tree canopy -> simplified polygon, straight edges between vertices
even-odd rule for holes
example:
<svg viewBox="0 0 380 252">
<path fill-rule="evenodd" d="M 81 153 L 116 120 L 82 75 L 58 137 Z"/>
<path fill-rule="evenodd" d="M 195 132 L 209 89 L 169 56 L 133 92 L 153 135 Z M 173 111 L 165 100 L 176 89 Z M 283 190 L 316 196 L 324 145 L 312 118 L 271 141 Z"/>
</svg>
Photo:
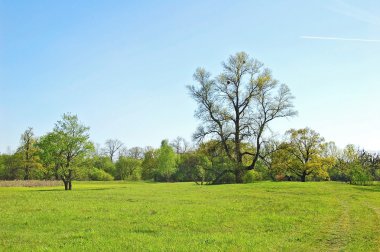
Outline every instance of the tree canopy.
<svg viewBox="0 0 380 252">
<path fill-rule="evenodd" d="M 229 159 L 234 162 L 234 168 L 223 170 L 219 177 L 228 172 L 234 173 L 237 184 L 242 182 L 245 171 L 254 169 L 259 158 L 265 132 L 269 127 L 270 122 L 276 119 L 290 117 L 297 115 L 292 103 L 293 97 L 288 86 L 274 79 L 270 70 L 261 63 L 243 51 L 229 57 L 227 61 L 222 63 L 222 72 L 214 78 L 203 68 L 198 68 L 194 74 L 194 79 L 199 84 L 188 86 L 191 95 L 198 104 L 198 108 L 195 115 L 202 123 L 192 137 L 196 140 L 201 141 L 208 137 L 219 141 Z M 253 157 L 248 165 L 243 165 L 244 155 Z M 242 147 L 243 143 L 248 143 L 254 146 L 251 150 L 246 150 Z"/>
</svg>

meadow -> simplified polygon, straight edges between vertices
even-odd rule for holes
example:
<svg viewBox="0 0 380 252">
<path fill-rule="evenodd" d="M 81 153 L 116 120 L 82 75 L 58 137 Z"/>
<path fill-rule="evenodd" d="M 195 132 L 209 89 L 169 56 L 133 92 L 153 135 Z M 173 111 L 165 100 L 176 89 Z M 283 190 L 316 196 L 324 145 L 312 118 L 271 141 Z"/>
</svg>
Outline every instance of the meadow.
<svg viewBox="0 0 380 252">
<path fill-rule="evenodd" d="M 193 183 L 101 182 L 74 182 L 72 191 L 64 191 L 63 186 L 43 187 L 0 187 L 0 251 L 55 251 L 59 250 L 72 251 L 113 251 L 117 250 L 140 251 L 294 251 L 380 251 L 380 186 L 356 186 L 335 182 L 262 182 L 256 183 L 207 186 L 198 186 Z"/>
</svg>

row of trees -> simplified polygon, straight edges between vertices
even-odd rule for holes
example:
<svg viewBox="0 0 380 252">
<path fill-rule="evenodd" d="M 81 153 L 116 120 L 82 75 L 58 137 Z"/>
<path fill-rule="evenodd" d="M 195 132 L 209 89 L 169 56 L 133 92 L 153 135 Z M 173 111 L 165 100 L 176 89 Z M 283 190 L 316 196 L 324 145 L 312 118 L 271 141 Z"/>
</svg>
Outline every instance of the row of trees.
<svg viewBox="0 0 380 252">
<path fill-rule="evenodd" d="M 103 148 L 93 144 L 89 139 L 89 128 L 79 122 L 77 115 L 64 114 L 61 120 L 57 122 L 53 130 L 45 135 L 38 138 L 34 135 L 32 128 L 28 128 L 21 136 L 21 144 L 14 154 L 0 154 L 0 179 L 8 180 L 21 179 L 27 180 L 32 179 L 49 179 L 62 180 L 66 190 L 71 190 L 73 179 L 88 180 L 128 180 L 153 179 L 157 181 L 174 181 L 173 175 L 176 170 L 178 162 L 178 155 L 184 154 L 190 150 L 190 144 L 182 138 L 178 137 L 169 144 L 166 140 L 162 141 L 161 147 L 157 149 L 150 147 L 143 148 L 139 147 L 125 148 L 123 143 L 117 139 L 108 139 Z"/>
<path fill-rule="evenodd" d="M 35 137 L 31 128 L 27 129 L 21 137 L 21 145 L 13 155 L 0 155 L 0 179 L 59 179 L 63 181 L 66 190 L 72 189 L 72 179 L 108 180 L 117 179 L 168 181 L 194 181 L 198 183 L 240 183 L 263 179 L 282 180 L 338 180 L 362 184 L 379 179 L 379 155 L 361 150 L 351 145 L 340 151 L 333 142 L 327 142 L 316 132 L 308 128 L 288 130 L 282 139 L 272 137 L 270 127 L 272 122 L 281 118 L 290 118 L 297 114 L 293 107 L 293 97 L 288 87 L 273 78 L 271 71 L 256 59 L 250 58 L 248 54 L 241 52 L 229 57 L 227 61 L 222 63 L 222 72 L 215 77 L 201 67 L 196 70 L 194 77 L 197 84 L 188 87 L 191 97 L 199 104 L 195 116 L 202 122 L 193 136 L 197 147 L 192 146 L 181 137 L 170 142 L 163 140 L 159 149 L 135 147 L 128 149 L 117 139 L 106 140 L 104 147 L 96 146 L 89 140 L 89 128 L 79 123 L 77 116 L 69 114 L 64 115 L 51 132 L 39 138 Z"/>
<path fill-rule="evenodd" d="M 142 147 L 125 148 L 122 142 L 116 139 L 111 139 L 106 141 L 104 148 L 97 148 L 89 141 L 88 128 L 80 124 L 77 117 L 66 113 L 51 132 L 39 138 L 35 137 L 31 128 L 27 129 L 21 136 L 21 145 L 14 154 L 0 154 L 0 179 L 46 179 L 62 180 L 67 191 L 72 189 L 72 180 L 147 180 L 172 182 L 179 181 L 194 181 L 199 184 L 224 183 L 237 183 L 234 173 L 225 172 L 236 164 L 228 156 L 224 148 L 224 144 L 216 140 L 210 140 L 193 147 L 185 140 L 179 137 L 170 142 L 163 140 L 160 148 Z M 305 129 L 292 129 L 286 132 L 284 137 L 280 140 L 271 139 L 262 143 L 262 148 L 255 170 L 246 171 L 242 176 L 242 182 L 247 183 L 262 180 L 274 180 L 311 181 L 330 180 L 343 181 L 355 184 L 367 184 L 375 180 L 380 180 L 380 155 L 363 150 L 349 144 L 342 151 L 332 142 L 327 142 L 318 133 L 306 127 Z M 255 145 L 243 144 L 244 151 L 255 152 Z M 242 165 L 252 164 L 253 156 L 246 156 L 242 161 Z M 233 146 L 233 142 L 226 142 L 228 146 Z"/>
</svg>

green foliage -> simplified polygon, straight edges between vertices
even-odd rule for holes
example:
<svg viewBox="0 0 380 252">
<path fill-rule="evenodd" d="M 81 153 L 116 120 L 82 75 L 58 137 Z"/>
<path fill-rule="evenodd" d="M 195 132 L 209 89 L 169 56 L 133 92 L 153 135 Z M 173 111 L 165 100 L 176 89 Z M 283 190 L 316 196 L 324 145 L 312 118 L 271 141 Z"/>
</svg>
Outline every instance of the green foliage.
<svg viewBox="0 0 380 252">
<path fill-rule="evenodd" d="M 367 171 L 364 167 L 357 163 L 354 163 L 350 165 L 350 168 L 348 172 L 349 181 L 351 184 L 360 185 L 368 185 L 372 184 L 373 179 L 368 170 Z"/>
<path fill-rule="evenodd" d="M 336 160 L 333 167 L 329 171 L 332 180 L 336 180 L 348 182 L 352 184 L 361 185 L 365 185 L 372 184 L 373 180 L 379 180 L 380 162 L 380 158 L 379 154 L 371 153 L 367 152 L 363 150 L 356 149 L 354 145 L 347 145 L 345 149 L 340 153 L 336 156 Z"/>
<path fill-rule="evenodd" d="M 179 160 L 178 170 L 176 174 L 176 179 L 180 181 L 194 181 L 197 183 L 202 184 L 205 182 L 210 182 L 212 178 L 210 175 L 210 170 L 212 167 L 212 163 L 206 155 L 195 152 L 188 153 L 180 155 L 180 162 Z"/>
<path fill-rule="evenodd" d="M 230 172 L 225 172 L 227 173 L 223 173 L 223 175 L 218 178 L 217 181 L 217 182 L 212 181 L 212 183 L 217 184 L 232 184 L 236 183 L 236 178 L 234 173 Z"/>
<path fill-rule="evenodd" d="M 274 180 L 272 175 L 272 171 L 269 167 L 265 165 L 265 163 L 261 158 L 257 163 L 257 164 L 254 171 L 260 174 L 261 178 L 260 180 Z"/>
<path fill-rule="evenodd" d="M 144 158 L 142 162 L 142 179 L 145 180 L 151 180 L 155 178 L 157 174 L 156 170 L 158 165 L 157 163 L 157 159 L 158 151 L 154 150 L 155 149 L 150 149 L 144 153 Z"/>
<path fill-rule="evenodd" d="M 22 156 L 20 153 L 16 153 L 11 155 L 5 154 L 0 155 L 0 179 L 9 180 L 15 180 L 24 179 L 24 173 L 22 168 L 23 162 Z"/>
<path fill-rule="evenodd" d="M 38 178 L 40 173 L 38 171 L 42 166 L 39 161 L 38 150 L 38 146 L 36 143 L 36 139 L 34 135 L 33 130 L 32 128 L 28 128 L 21 136 L 21 145 L 18 149 L 17 151 L 22 157 L 22 164 L 21 164 L 24 174 L 24 179 L 26 180 Z"/>
<path fill-rule="evenodd" d="M 105 172 L 114 176 L 116 175 L 116 169 L 115 165 L 111 160 L 109 157 L 101 156 L 95 156 L 92 161 L 95 168 L 105 171 Z"/>
<path fill-rule="evenodd" d="M 120 157 L 118 161 L 116 163 L 116 174 L 115 178 L 117 179 L 124 180 L 132 180 L 136 181 L 141 179 L 141 164 L 142 164 L 141 160 L 136 159 L 128 157 Z"/>
<path fill-rule="evenodd" d="M 89 140 L 89 128 L 79 123 L 77 115 L 64 114 L 61 120 L 56 123 L 53 131 L 42 138 L 39 144 L 41 158 L 45 169 L 53 170 L 54 176 L 59 179 L 63 180 L 66 189 L 71 189 L 71 181 L 75 178 L 75 174 L 81 172 L 77 172 L 76 169 L 83 168 L 82 164 L 89 155 L 94 149 L 93 145 Z"/>
<path fill-rule="evenodd" d="M 200 145 L 197 151 L 198 155 L 206 157 L 209 161 L 211 165 L 209 165 L 205 175 L 205 181 L 208 183 L 220 184 L 224 184 L 235 183 L 236 179 L 233 173 L 235 164 L 232 160 L 228 158 L 223 149 L 223 147 L 219 141 L 211 140 L 212 141 L 205 142 Z"/>
<path fill-rule="evenodd" d="M 251 183 L 263 180 L 263 177 L 261 173 L 257 171 L 253 170 L 246 172 L 243 178 L 244 183 Z"/>
<path fill-rule="evenodd" d="M 114 177 L 112 175 L 101 169 L 95 168 L 94 168 L 90 170 L 89 177 L 90 180 L 99 181 L 109 181 L 114 180 Z"/>
<path fill-rule="evenodd" d="M 325 146 L 324 138 L 320 136 L 316 131 L 307 128 L 296 130 L 292 129 L 286 132 L 288 138 L 286 142 L 279 146 L 279 151 L 275 152 L 273 157 L 274 161 L 274 168 L 282 177 L 290 179 L 295 177 L 304 182 L 310 174 L 314 179 L 321 180 L 325 180 L 329 178 L 327 171 L 333 164 L 333 159 L 322 156 Z"/>
<path fill-rule="evenodd" d="M 157 163 L 157 171 L 159 176 L 163 178 L 167 182 L 171 180 L 171 177 L 175 172 L 177 168 L 177 158 L 175 153 L 172 147 L 169 145 L 167 140 L 163 140 L 160 149 L 158 150 Z"/>
</svg>

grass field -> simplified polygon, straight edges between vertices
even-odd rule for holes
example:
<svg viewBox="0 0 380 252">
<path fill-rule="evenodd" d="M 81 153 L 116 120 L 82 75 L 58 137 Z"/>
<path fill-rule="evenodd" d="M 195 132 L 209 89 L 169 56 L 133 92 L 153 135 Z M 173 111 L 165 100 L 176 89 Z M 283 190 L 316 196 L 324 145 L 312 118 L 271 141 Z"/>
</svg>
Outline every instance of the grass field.
<svg viewBox="0 0 380 252">
<path fill-rule="evenodd" d="M 12 187 L 0 188 L 0 251 L 53 251 L 58 250 L 75 251 L 112 251 L 116 250 L 145 251 L 195 251 L 199 250 L 242 251 L 380 251 L 380 186 L 361 187 L 331 182 L 303 183 L 267 182 L 239 185 L 197 186 L 192 183 L 142 183 L 114 182 L 75 182 L 73 191 L 63 191 L 63 186 L 57 187 L 18 188 Z"/>
</svg>

